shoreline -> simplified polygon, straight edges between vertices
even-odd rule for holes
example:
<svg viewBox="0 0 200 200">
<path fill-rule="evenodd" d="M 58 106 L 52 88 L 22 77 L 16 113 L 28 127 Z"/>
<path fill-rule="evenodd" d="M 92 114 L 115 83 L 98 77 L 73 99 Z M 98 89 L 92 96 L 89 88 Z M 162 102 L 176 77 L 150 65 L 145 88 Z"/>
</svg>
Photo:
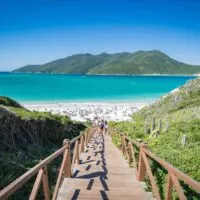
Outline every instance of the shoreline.
<svg viewBox="0 0 200 200">
<path fill-rule="evenodd" d="M 57 75 L 69 75 L 86 76 L 164 76 L 162 77 L 167 76 L 181 76 L 186 77 L 184 76 L 199 77 L 200 75 L 200 74 L 156 74 L 158 73 L 152 74 L 92 74 L 88 73 L 84 74 L 77 74 L 61 73 L 55 73 L 51 72 L 53 73 L 36 72 L 20 72 L 11 71 L 7 72 L 1 72 L 3 73 L 20 74 L 48 74 L 52 75 L 50 74 Z"/>
<path fill-rule="evenodd" d="M 71 120 L 85 122 L 88 120 L 92 120 L 93 121 L 95 117 L 109 121 L 128 121 L 132 120 L 131 115 L 135 112 L 149 104 L 150 103 L 140 102 L 125 102 L 127 103 L 120 102 L 116 103 L 104 102 L 92 102 L 94 103 L 89 102 L 75 103 L 76 102 L 66 103 L 61 102 L 53 103 L 42 103 L 34 102 L 30 103 L 26 104 L 28 103 L 21 103 L 24 107 L 32 111 L 34 111 L 51 112 L 52 114 L 65 115 L 70 116 Z"/>
</svg>

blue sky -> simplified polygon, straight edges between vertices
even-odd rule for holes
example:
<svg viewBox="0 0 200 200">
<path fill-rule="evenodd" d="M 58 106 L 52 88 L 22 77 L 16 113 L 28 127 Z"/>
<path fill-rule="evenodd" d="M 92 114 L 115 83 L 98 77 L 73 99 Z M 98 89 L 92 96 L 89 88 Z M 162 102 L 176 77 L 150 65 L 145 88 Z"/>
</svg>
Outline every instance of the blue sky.
<svg viewBox="0 0 200 200">
<path fill-rule="evenodd" d="M 87 52 L 97 54 L 103 52 L 113 53 L 114 52 L 133 52 L 139 50 L 148 50 L 157 49 L 162 51 L 174 58 L 187 63 L 200 65 L 200 1 L 196 0 L 158 0 L 142 0 L 138 1 L 130 0 L 103 0 L 99 1 L 83 0 L 6 0 L 0 0 L 0 70 L 10 70 L 28 64 L 40 64 L 73 54 Z"/>
</svg>

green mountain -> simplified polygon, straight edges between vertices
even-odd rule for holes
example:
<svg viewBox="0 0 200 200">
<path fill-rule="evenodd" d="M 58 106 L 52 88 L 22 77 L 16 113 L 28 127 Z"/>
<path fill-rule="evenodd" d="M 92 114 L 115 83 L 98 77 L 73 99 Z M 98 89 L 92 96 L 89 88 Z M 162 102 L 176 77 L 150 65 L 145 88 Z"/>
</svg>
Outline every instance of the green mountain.
<svg viewBox="0 0 200 200">
<path fill-rule="evenodd" d="M 111 54 L 103 53 L 98 55 L 86 54 L 77 54 L 61 59 L 56 60 L 42 65 L 28 65 L 18 69 L 17 69 L 12 72 L 23 72 L 27 73 L 29 72 L 34 73 L 38 72 L 45 73 L 55 73 L 78 74 L 191 74 L 200 73 L 200 66 L 195 66 L 182 63 L 175 60 L 171 58 L 165 54 L 161 52 L 156 50 L 150 51 L 139 51 L 132 53 L 121 53 Z"/>
</svg>

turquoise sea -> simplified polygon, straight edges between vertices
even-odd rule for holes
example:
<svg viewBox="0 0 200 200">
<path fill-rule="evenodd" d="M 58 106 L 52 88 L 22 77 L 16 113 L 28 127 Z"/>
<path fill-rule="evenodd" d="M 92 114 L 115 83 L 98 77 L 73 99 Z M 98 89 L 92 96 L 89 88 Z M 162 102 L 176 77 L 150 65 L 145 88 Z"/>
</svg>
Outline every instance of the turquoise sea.
<svg viewBox="0 0 200 200">
<path fill-rule="evenodd" d="M 187 81 L 196 77 L 188 76 L 129 76 L 121 75 L 123 76 L 91 75 L 75 75 L 53 74 L 27 74 L 5 73 L 0 73 L 0 95 L 8 96 L 22 102 L 55 102 L 61 101 L 72 102 L 93 102 L 97 101 L 106 102 L 131 102 L 138 101 L 145 102 L 150 100 L 154 100 L 174 89 L 182 85 Z"/>
</svg>

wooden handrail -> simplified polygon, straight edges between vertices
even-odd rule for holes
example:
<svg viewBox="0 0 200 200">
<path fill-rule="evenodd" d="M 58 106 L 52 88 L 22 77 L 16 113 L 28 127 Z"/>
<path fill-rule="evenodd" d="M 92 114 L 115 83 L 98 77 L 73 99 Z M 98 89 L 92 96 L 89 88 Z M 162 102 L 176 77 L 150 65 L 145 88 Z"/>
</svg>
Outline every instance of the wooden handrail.
<svg viewBox="0 0 200 200">
<path fill-rule="evenodd" d="M 48 157 L 32 168 L 25 173 L 21 176 L 11 183 L 6 187 L 0 191 L 0 200 L 2 200 L 6 199 L 10 196 L 17 190 L 20 188 L 42 168 L 44 167 L 53 160 L 63 153 L 66 148 L 66 146 L 64 146 Z"/>
<path fill-rule="evenodd" d="M 53 199 L 55 200 L 63 177 L 71 176 L 71 164 L 70 149 L 70 145 L 79 140 L 82 138 L 82 142 L 81 145 L 78 145 L 76 155 L 77 163 L 79 163 L 79 157 L 80 147 L 82 152 L 84 149 L 84 142 L 86 142 L 84 138 L 90 139 L 92 134 L 88 134 L 88 130 L 85 131 L 87 132 L 81 132 L 80 135 L 70 141 L 65 139 L 63 142 L 64 146 L 43 160 L 38 164 L 29 170 L 14 181 L 11 183 L 6 187 L 0 191 L 0 200 L 4 200 L 11 196 L 13 193 L 19 189 L 36 174 L 38 173 L 36 180 L 34 184 L 33 189 L 30 196 L 30 199 L 35 199 L 42 181 L 45 200 L 50 200 L 50 193 L 49 186 L 47 169 L 47 165 L 60 155 L 64 153 L 64 154 L 61 166 L 57 180 L 53 196 Z M 92 132 L 94 132 L 93 129 Z"/>
<path fill-rule="evenodd" d="M 122 136 L 124 136 L 125 139 L 129 141 L 133 144 L 136 145 L 139 149 L 141 146 L 141 144 L 139 142 L 135 141 L 128 137 L 124 134 L 120 132 L 117 131 L 118 134 Z"/>
<path fill-rule="evenodd" d="M 168 171 L 170 171 L 175 175 L 181 179 L 186 183 L 192 187 L 195 191 L 200 192 L 200 183 L 193 179 L 176 168 L 172 166 L 172 165 L 158 157 L 154 154 L 148 150 L 144 149 L 142 150 L 151 158 L 156 161 Z"/>
<path fill-rule="evenodd" d="M 200 182 L 198 182 L 182 172 L 157 156 L 152 152 L 148 149 L 147 145 L 135 141 L 128 137 L 124 134 L 115 130 L 114 131 L 121 136 L 122 146 L 122 150 L 126 158 L 129 153 L 131 158 L 128 157 L 128 159 L 132 159 L 134 163 L 135 162 L 136 162 L 134 153 L 133 149 L 133 145 L 134 145 L 138 148 L 139 148 L 140 153 L 138 167 L 136 169 L 139 181 L 143 181 L 146 173 L 148 174 L 153 191 L 153 192 L 156 197 L 156 199 L 160 199 L 160 194 L 155 182 L 154 177 L 152 173 L 150 164 L 148 158 L 155 161 L 168 171 L 167 180 L 165 199 L 170 200 L 172 196 L 172 189 L 174 185 L 174 187 L 177 193 L 179 198 L 182 200 L 186 199 L 182 188 L 179 182 L 179 179 L 183 181 L 197 192 L 200 193 Z M 128 145 L 127 143 L 125 140 L 128 140 Z M 130 142 L 132 145 L 130 146 Z"/>
<path fill-rule="evenodd" d="M 70 144 L 73 144 L 74 143 L 82 137 L 85 133 L 86 132 L 81 132 L 80 135 L 74 138 L 70 141 Z"/>
</svg>

